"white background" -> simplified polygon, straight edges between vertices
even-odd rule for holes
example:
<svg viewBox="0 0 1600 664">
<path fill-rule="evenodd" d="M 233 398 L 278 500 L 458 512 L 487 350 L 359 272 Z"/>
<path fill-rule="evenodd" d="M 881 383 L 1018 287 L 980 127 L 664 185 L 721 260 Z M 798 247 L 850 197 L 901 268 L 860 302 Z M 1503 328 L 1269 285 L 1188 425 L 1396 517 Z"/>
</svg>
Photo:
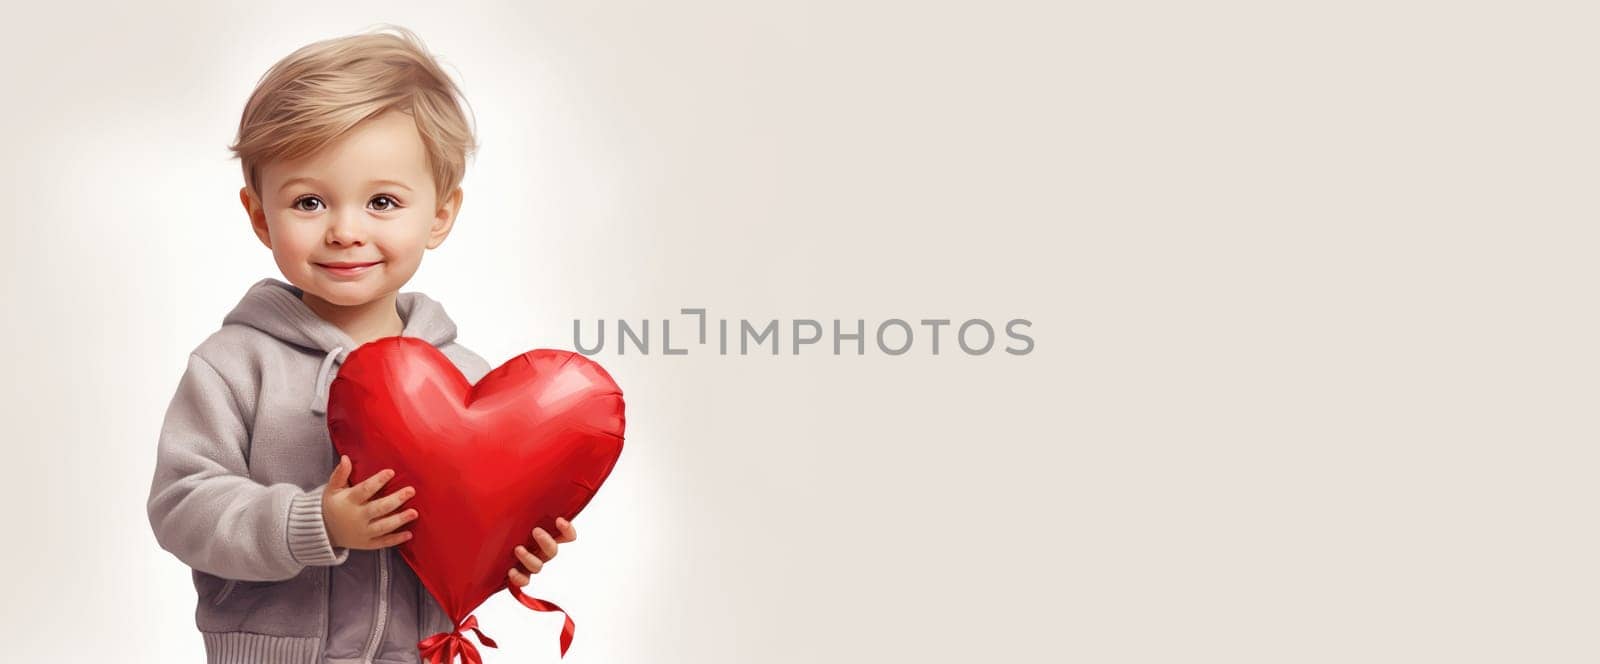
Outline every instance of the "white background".
<svg viewBox="0 0 1600 664">
<path fill-rule="evenodd" d="M 3 501 L 7 508 L 0 642 L 20 661 L 201 662 L 188 569 L 154 542 L 144 510 L 160 421 L 188 354 L 255 280 L 278 274 L 236 200 L 242 176 L 226 150 L 257 77 L 297 46 L 391 21 L 416 30 L 462 81 L 484 146 L 469 167 L 458 227 L 408 286 L 443 302 L 468 345 L 496 364 L 533 347 L 571 347 L 573 318 L 679 318 L 680 307 L 706 307 L 713 319 L 1031 319 L 1034 353 L 966 356 L 948 342 L 902 355 L 598 356 L 628 394 L 628 443 L 616 471 L 576 523 L 581 531 L 529 590 L 570 610 L 578 627 L 569 663 L 1023 662 L 1591 662 L 1600 657 L 1595 473 L 1596 323 L 1596 17 L 1576 3 L 895 3 L 870 2 L 126 3 L 15 6 L 1 30 L 5 341 Z M 477 615 L 501 649 L 484 649 L 489 662 L 555 662 L 560 619 L 495 596 Z"/>
</svg>

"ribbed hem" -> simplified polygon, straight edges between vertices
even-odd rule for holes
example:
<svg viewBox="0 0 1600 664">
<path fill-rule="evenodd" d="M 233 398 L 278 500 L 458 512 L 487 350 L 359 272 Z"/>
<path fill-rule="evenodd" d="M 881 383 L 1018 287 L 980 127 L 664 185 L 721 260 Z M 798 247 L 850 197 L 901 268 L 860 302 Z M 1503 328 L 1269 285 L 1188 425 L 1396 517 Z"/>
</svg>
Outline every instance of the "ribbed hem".
<svg viewBox="0 0 1600 664">
<path fill-rule="evenodd" d="M 202 632 L 208 664 L 316 664 L 320 639 L 305 637 L 286 637 L 247 632 Z"/>
<path fill-rule="evenodd" d="M 291 500 L 288 531 L 288 542 L 292 557 L 301 565 L 318 565 L 329 566 L 343 564 L 350 554 L 347 548 L 332 546 L 329 540 L 322 512 L 321 501 L 322 487 L 309 492 L 296 494 Z"/>
</svg>

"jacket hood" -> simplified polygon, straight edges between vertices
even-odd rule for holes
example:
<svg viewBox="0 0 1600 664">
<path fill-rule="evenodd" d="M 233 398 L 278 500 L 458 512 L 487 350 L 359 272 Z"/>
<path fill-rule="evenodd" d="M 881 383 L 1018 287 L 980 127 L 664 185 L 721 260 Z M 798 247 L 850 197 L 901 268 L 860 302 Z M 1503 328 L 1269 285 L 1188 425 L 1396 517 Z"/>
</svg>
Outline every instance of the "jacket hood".
<svg viewBox="0 0 1600 664">
<path fill-rule="evenodd" d="M 342 363 L 357 344 L 341 329 L 317 315 L 302 301 L 303 289 L 274 278 L 265 278 L 252 285 L 239 302 L 223 319 L 223 325 L 234 324 L 248 326 L 307 352 L 322 355 L 323 360 L 311 386 L 313 395 L 308 406 L 313 413 L 325 414 L 333 364 Z M 419 292 L 400 292 L 396 298 L 397 312 L 403 323 L 401 335 L 422 339 L 437 347 L 453 342 L 457 335 L 457 328 L 440 303 Z"/>
</svg>

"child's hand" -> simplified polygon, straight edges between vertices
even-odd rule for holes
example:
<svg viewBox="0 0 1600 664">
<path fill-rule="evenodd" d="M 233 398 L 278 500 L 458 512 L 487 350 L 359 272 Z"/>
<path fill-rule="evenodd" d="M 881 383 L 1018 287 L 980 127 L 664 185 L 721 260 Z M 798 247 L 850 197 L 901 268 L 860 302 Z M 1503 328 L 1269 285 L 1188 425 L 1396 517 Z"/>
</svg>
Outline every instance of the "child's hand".
<svg viewBox="0 0 1600 664">
<path fill-rule="evenodd" d="M 410 539 L 412 535 L 409 531 L 392 532 L 418 517 L 416 509 L 409 509 L 402 513 L 392 514 L 404 502 L 415 495 L 414 487 L 406 487 L 377 500 L 370 500 L 394 474 L 391 469 L 384 469 L 355 486 L 347 486 L 352 467 L 347 456 L 342 455 L 339 464 L 334 470 L 322 495 L 323 518 L 330 542 L 335 547 L 370 550 L 394 546 Z"/>
<path fill-rule="evenodd" d="M 558 542 L 562 543 L 574 541 L 576 537 L 576 530 L 569 521 L 559 516 L 555 522 L 561 532 L 560 536 L 553 538 L 541 527 L 533 529 L 532 534 L 541 551 L 537 556 L 522 545 L 515 547 L 514 553 L 528 571 L 524 572 L 515 568 L 508 570 L 508 576 L 517 587 L 526 586 L 530 580 L 529 575 L 540 572 L 544 563 L 556 555 Z"/>
</svg>

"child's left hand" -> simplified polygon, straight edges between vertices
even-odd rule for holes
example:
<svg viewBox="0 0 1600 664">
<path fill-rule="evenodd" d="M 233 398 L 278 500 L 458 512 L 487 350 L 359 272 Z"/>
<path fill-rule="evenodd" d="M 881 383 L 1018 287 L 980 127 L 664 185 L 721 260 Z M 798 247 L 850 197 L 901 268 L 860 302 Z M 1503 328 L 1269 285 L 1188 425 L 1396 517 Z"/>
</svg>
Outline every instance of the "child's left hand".
<svg viewBox="0 0 1600 664">
<path fill-rule="evenodd" d="M 558 543 L 573 542 L 576 537 L 576 530 L 566 518 L 558 517 L 555 523 L 562 533 L 554 538 L 541 527 L 533 529 L 532 535 L 541 550 L 537 556 L 522 545 L 515 546 L 514 553 L 527 571 L 514 568 L 508 570 L 508 576 L 517 587 L 526 586 L 530 581 L 529 575 L 540 572 L 542 565 L 557 554 Z"/>
</svg>

